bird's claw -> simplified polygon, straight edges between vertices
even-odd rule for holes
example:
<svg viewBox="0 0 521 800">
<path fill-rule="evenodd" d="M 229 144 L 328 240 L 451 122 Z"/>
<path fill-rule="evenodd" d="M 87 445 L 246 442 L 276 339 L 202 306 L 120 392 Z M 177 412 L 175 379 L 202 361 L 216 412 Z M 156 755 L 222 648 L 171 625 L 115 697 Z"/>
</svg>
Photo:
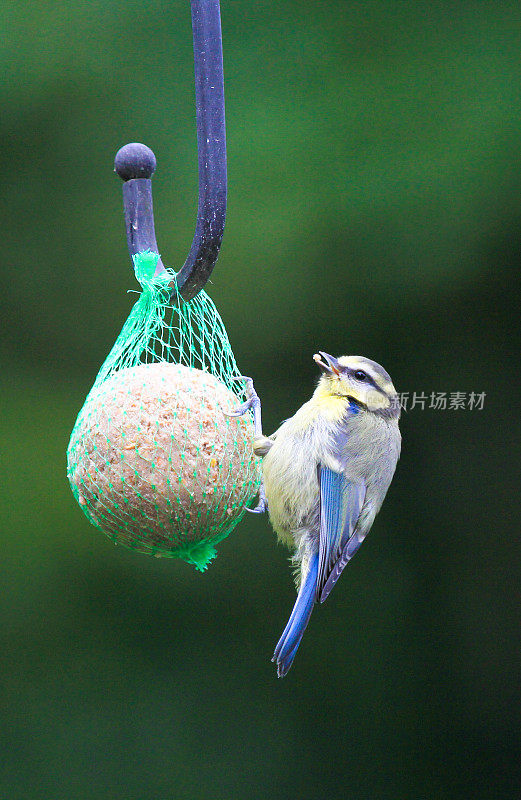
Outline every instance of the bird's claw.
<svg viewBox="0 0 521 800">
<path fill-rule="evenodd" d="M 268 441 L 267 437 L 263 437 L 261 419 L 261 404 L 260 399 L 254 387 L 252 378 L 245 376 L 238 376 L 232 380 L 240 380 L 245 382 L 246 386 L 247 399 L 233 412 L 222 412 L 227 416 L 235 418 L 241 417 L 250 410 L 253 410 L 255 440 Z M 258 505 L 253 508 L 246 508 L 247 511 L 254 514 L 261 514 L 267 511 L 268 507 L 263 484 L 260 484 Z M 254 446 L 255 455 L 259 455 L 256 450 Z"/>
<path fill-rule="evenodd" d="M 246 385 L 246 389 L 247 399 L 233 412 L 222 412 L 227 416 L 237 418 L 242 416 L 250 410 L 253 411 L 255 437 L 262 436 L 261 413 L 261 404 L 260 399 L 255 390 L 252 377 L 238 376 L 232 380 L 243 381 Z"/>
<path fill-rule="evenodd" d="M 240 405 L 235 411 L 230 412 L 222 411 L 227 416 L 236 418 L 242 416 L 254 407 L 258 403 L 260 402 L 257 394 L 253 386 L 253 379 L 246 376 L 239 376 L 232 379 L 234 381 L 244 381 L 246 385 L 246 391 L 248 396 L 247 400 Z"/>
<path fill-rule="evenodd" d="M 234 381 L 243 381 L 246 386 L 246 391 L 249 397 L 249 398 L 253 399 L 257 397 L 257 394 L 254 388 L 253 381 L 252 377 L 240 375 L 231 379 Z"/>
<path fill-rule="evenodd" d="M 241 417 L 251 409 L 253 404 L 253 398 L 250 398 L 240 405 L 235 411 L 229 412 L 223 410 L 222 413 L 226 416 L 236 418 Z"/>
<path fill-rule="evenodd" d="M 261 514 L 267 512 L 267 503 L 265 498 L 261 497 L 257 505 L 253 508 L 246 508 L 246 512 L 247 511 L 253 514 Z"/>
<path fill-rule="evenodd" d="M 259 497 L 257 505 L 253 508 L 245 508 L 248 512 L 256 514 L 261 514 L 267 511 L 268 506 L 263 483 L 261 483 L 259 490 Z"/>
</svg>

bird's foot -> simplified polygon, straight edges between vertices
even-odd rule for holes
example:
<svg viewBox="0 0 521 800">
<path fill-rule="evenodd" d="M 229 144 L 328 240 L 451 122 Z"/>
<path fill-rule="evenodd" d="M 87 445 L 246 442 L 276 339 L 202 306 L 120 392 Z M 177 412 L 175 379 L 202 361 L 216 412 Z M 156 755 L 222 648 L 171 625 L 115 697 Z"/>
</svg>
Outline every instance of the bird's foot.
<svg viewBox="0 0 521 800">
<path fill-rule="evenodd" d="M 243 403 L 233 412 L 222 412 L 227 416 L 237 418 L 242 416 L 250 410 L 253 410 L 254 424 L 254 437 L 253 450 L 254 454 L 261 457 L 265 455 L 271 446 L 272 442 L 268 437 L 264 437 L 262 433 L 261 412 L 261 401 L 255 390 L 252 378 L 245 376 L 239 376 L 234 380 L 240 380 L 245 382 L 246 386 L 247 400 Z M 259 491 L 259 499 L 256 507 L 245 509 L 251 513 L 261 514 L 267 511 L 267 503 L 263 484 L 261 484 Z"/>
<path fill-rule="evenodd" d="M 237 418 L 242 416 L 249 411 L 252 407 L 252 401 L 249 397 L 245 402 L 241 404 L 238 408 L 233 411 L 229 412 L 223 410 L 222 413 L 226 416 L 234 418 Z"/>
<path fill-rule="evenodd" d="M 252 377 L 239 376 L 233 380 L 245 381 L 246 386 L 247 400 L 243 403 L 233 412 L 222 412 L 227 416 L 237 418 L 242 416 L 250 410 L 253 410 L 254 424 L 254 431 L 255 437 L 262 437 L 261 408 L 261 402 L 259 397 L 255 390 Z"/>
<path fill-rule="evenodd" d="M 246 511 L 256 514 L 260 514 L 264 513 L 268 510 L 268 506 L 265 494 L 264 485 L 262 482 L 259 491 L 259 497 L 257 506 L 253 508 L 246 508 Z"/>
</svg>

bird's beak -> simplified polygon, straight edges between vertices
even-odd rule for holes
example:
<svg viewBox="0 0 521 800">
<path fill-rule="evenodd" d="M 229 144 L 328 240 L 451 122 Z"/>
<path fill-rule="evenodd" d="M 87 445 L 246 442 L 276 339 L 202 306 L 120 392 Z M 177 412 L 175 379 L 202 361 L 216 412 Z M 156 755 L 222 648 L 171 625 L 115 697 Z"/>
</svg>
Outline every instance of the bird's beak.
<svg viewBox="0 0 521 800">
<path fill-rule="evenodd" d="M 339 376 L 340 370 L 340 366 L 336 358 L 320 350 L 319 352 L 312 357 L 324 374 Z"/>
</svg>

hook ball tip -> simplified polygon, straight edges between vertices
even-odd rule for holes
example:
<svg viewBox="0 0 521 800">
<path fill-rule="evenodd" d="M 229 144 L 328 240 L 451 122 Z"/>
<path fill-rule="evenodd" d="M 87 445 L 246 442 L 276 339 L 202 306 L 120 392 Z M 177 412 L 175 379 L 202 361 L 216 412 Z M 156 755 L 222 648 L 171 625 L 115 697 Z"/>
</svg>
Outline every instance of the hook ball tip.
<svg viewBox="0 0 521 800">
<path fill-rule="evenodd" d="M 152 149 L 141 143 L 130 143 L 120 148 L 115 157 L 114 170 L 124 182 L 137 178 L 151 178 L 156 168 L 156 159 Z"/>
</svg>

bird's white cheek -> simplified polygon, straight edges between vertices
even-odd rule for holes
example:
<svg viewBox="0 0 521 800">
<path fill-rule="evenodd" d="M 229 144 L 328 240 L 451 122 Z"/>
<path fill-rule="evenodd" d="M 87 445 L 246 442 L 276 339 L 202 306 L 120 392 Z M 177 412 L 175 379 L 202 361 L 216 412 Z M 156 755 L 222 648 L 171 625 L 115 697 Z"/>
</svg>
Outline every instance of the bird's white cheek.
<svg viewBox="0 0 521 800">
<path fill-rule="evenodd" d="M 368 408 L 372 410 L 382 410 L 390 407 L 389 401 L 387 397 L 379 392 L 371 390 L 367 393 L 365 402 Z"/>
</svg>

